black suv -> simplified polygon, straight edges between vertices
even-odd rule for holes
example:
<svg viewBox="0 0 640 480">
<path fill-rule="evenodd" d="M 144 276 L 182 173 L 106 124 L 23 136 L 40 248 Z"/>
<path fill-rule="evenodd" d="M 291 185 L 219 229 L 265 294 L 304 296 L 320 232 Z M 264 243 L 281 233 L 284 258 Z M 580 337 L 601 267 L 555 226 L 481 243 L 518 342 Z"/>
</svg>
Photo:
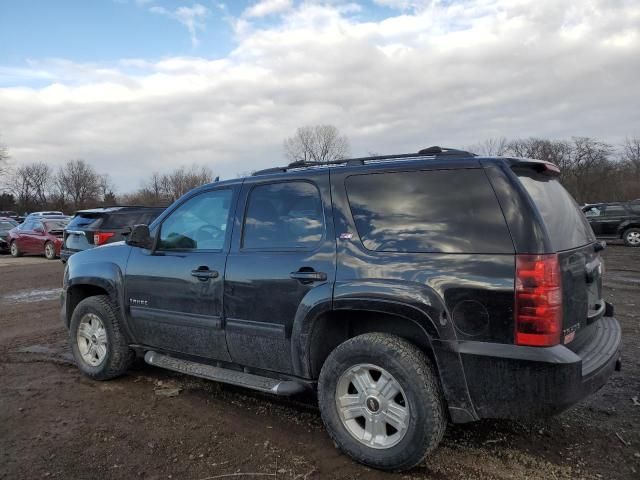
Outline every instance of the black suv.
<svg viewBox="0 0 640 480">
<path fill-rule="evenodd" d="M 607 203 L 591 204 L 585 205 L 582 209 L 594 232 L 598 238 L 609 239 L 623 239 L 626 245 L 634 247 L 640 247 L 640 201 L 635 201 L 624 203 L 617 202 L 615 203 Z"/>
<path fill-rule="evenodd" d="M 64 241 L 60 256 L 63 263 L 67 261 L 70 256 L 80 251 L 109 243 L 121 241 L 130 233 L 133 226 L 137 224 L 150 224 L 165 208 L 134 206 L 115 206 L 78 211 L 66 228 L 64 234 Z"/>
<path fill-rule="evenodd" d="M 360 462 L 380 469 L 401 470 L 415 466 L 440 443 L 448 420 L 458 423 L 487 418 L 539 417 L 563 410 L 603 386 L 620 361 L 621 330 L 602 294 L 602 248 L 577 205 L 557 180 L 558 167 L 541 161 L 506 158 L 482 158 L 462 151 L 432 147 L 418 153 L 345 160 L 324 165 L 299 164 L 258 172 L 251 177 L 206 185 L 184 195 L 149 226 L 137 225 L 125 242 L 74 254 L 65 269 L 61 316 L 69 330 L 72 350 L 80 370 L 94 379 L 105 380 L 125 373 L 138 353 L 151 365 L 281 395 L 315 389 L 326 428 L 339 448 Z"/>
</svg>

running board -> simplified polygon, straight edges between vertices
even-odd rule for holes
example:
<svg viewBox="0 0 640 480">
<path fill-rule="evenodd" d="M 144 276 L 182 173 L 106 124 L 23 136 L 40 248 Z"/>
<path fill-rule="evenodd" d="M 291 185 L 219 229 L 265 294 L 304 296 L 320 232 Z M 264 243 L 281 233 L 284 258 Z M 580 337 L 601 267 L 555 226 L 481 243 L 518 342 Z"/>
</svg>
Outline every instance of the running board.
<svg viewBox="0 0 640 480">
<path fill-rule="evenodd" d="M 304 384 L 300 382 L 288 380 L 279 380 L 234 370 L 222 368 L 175 358 L 152 351 L 146 351 L 144 358 L 145 362 L 151 365 L 186 374 L 198 377 L 243 387 L 282 396 L 290 396 L 301 392 L 306 389 Z"/>
</svg>

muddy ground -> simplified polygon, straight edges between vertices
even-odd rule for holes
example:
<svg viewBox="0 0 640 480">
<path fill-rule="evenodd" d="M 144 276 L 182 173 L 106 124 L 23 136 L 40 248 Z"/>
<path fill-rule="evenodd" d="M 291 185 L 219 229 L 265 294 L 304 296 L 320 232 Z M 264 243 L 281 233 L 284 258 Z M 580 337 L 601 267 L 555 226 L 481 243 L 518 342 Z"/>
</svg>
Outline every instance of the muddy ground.
<svg viewBox="0 0 640 480">
<path fill-rule="evenodd" d="M 65 332 L 60 321 L 58 294 L 63 268 L 60 262 L 34 258 L 14 259 L 0 255 L 0 479 L 62 478 L 67 479 L 122 478 L 212 480 L 218 478 L 337 479 L 465 479 L 479 478 L 554 479 L 569 478 L 640 479 L 640 249 L 609 245 L 606 252 L 606 298 L 615 304 L 624 335 L 623 367 L 602 390 L 558 417 L 535 422 L 489 421 L 450 427 L 440 448 L 421 466 L 404 474 L 386 474 L 356 464 L 338 452 L 325 433 L 313 398 L 282 399 L 175 374 L 139 363 L 122 379 L 99 383 L 82 376 L 70 361 Z"/>
</svg>

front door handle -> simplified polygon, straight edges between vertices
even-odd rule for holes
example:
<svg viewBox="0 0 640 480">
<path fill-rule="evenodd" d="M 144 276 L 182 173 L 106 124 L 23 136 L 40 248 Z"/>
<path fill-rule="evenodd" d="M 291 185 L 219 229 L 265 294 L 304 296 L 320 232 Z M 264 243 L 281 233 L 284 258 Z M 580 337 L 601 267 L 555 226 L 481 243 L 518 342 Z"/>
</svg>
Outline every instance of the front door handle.
<svg viewBox="0 0 640 480">
<path fill-rule="evenodd" d="M 191 275 L 197 278 L 201 281 L 206 281 L 210 279 L 214 279 L 218 277 L 219 273 L 214 270 L 209 270 L 208 267 L 199 267 L 198 269 L 192 270 Z"/>
<path fill-rule="evenodd" d="M 327 278 L 327 274 L 323 272 L 309 271 L 298 271 L 290 273 L 290 278 L 300 281 L 300 283 L 306 284 L 318 281 L 326 281 Z"/>
</svg>

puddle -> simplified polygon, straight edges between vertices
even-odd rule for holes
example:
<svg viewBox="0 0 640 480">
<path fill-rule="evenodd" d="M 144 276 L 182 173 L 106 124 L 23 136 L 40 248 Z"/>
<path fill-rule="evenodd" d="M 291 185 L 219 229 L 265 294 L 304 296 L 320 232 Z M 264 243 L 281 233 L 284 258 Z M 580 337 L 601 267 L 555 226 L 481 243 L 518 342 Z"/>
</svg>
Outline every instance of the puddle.
<svg viewBox="0 0 640 480">
<path fill-rule="evenodd" d="M 55 348 L 51 346 L 37 344 L 19 348 L 13 351 L 13 353 L 19 353 L 36 355 L 44 360 L 50 360 L 54 362 L 74 363 L 74 359 L 65 341 Z"/>
<path fill-rule="evenodd" d="M 39 289 L 23 290 L 13 293 L 0 296 L 0 302 L 5 303 L 24 303 L 44 301 L 59 298 L 61 288 L 54 288 L 52 289 Z"/>
</svg>

